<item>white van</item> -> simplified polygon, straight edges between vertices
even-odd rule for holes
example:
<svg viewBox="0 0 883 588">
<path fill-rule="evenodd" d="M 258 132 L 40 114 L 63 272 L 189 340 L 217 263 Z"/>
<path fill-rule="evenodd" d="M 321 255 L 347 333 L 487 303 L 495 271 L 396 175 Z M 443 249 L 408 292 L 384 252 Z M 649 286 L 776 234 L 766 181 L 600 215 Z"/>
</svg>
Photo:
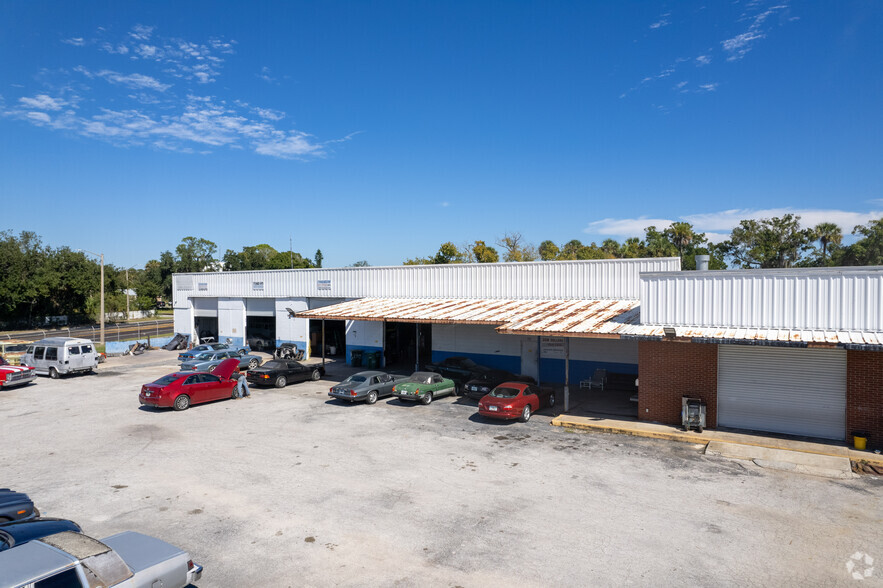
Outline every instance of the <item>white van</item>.
<svg viewBox="0 0 883 588">
<path fill-rule="evenodd" d="M 58 378 L 59 375 L 78 372 L 88 372 L 94 370 L 98 363 L 98 355 L 91 340 L 75 338 L 60 337 L 44 339 L 30 345 L 21 359 L 21 365 L 25 365 L 35 367 L 37 374 L 48 375 L 52 378 Z"/>
</svg>

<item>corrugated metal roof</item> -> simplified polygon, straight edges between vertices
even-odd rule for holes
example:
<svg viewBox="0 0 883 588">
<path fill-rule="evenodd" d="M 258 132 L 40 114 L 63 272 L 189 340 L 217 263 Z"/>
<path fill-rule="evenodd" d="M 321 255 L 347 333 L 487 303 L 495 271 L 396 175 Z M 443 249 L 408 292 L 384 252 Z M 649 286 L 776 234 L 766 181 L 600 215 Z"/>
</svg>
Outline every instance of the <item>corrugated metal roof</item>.
<svg viewBox="0 0 883 588">
<path fill-rule="evenodd" d="M 663 326 L 641 324 L 639 300 L 516 300 L 494 299 L 409 299 L 365 298 L 297 313 L 299 318 L 402 322 L 494 325 L 500 333 L 509 334 L 603 338 L 661 339 L 664 335 Z M 688 339 L 696 342 L 745 343 L 764 345 L 815 346 L 838 346 L 857 349 L 883 349 L 883 333 L 869 332 L 843 332 L 812 330 L 688 327 L 675 327 L 677 339 Z"/>
</svg>

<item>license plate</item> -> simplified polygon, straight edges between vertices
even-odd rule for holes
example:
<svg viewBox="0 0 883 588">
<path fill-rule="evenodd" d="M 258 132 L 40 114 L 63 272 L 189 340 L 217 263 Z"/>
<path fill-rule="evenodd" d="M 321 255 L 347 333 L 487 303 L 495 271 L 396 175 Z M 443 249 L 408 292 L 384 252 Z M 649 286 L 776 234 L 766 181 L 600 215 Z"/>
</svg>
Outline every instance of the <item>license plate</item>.
<svg viewBox="0 0 883 588">
<path fill-rule="evenodd" d="M 494 406 L 493 405 L 488 407 L 489 411 L 498 411 L 500 407 Z"/>
</svg>

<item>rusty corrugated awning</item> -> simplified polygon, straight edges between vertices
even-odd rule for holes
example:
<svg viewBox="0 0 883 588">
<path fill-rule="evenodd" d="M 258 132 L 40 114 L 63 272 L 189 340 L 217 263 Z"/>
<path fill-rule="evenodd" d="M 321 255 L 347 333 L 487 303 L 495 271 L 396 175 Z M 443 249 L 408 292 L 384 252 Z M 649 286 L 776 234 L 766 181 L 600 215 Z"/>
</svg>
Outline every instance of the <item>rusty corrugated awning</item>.
<svg viewBox="0 0 883 588">
<path fill-rule="evenodd" d="M 299 318 L 452 324 L 475 324 L 496 326 L 499 332 L 509 334 L 560 334 L 570 336 L 603 337 L 618 336 L 618 328 L 638 320 L 638 300 L 522 300 L 500 299 L 408 299 L 366 298 L 296 313 Z"/>
<path fill-rule="evenodd" d="M 610 299 L 580 300 L 449 299 L 428 299 L 365 298 L 296 313 L 301 318 L 425 323 L 490 325 L 503 334 L 599 338 L 663 339 L 663 325 L 640 324 L 640 301 Z M 859 349 L 883 349 L 883 333 L 787 329 L 770 329 L 719 327 L 678 327 L 675 328 L 678 340 L 713 343 L 743 343 L 792 346 L 823 346 Z"/>
</svg>

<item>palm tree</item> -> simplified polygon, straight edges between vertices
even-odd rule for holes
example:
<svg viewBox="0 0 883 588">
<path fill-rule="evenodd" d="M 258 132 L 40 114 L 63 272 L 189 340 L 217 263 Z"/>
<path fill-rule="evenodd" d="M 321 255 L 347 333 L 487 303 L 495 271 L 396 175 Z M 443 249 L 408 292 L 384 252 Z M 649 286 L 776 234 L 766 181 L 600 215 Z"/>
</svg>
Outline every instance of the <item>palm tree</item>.
<svg viewBox="0 0 883 588">
<path fill-rule="evenodd" d="M 679 256 L 683 257 L 684 248 L 693 241 L 695 234 L 692 225 L 686 222 L 674 222 L 664 232 L 669 239 L 678 249 Z"/>
<path fill-rule="evenodd" d="M 842 242 L 842 231 L 840 227 L 833 223 L 828 222 L 824 222 L 817 225 L 813 230 L 814 237 L 821 243 L 822 249 L 822 266 L 826 265 L 827 249 L 829 244 L 838 245 Z"/>
</svg>

